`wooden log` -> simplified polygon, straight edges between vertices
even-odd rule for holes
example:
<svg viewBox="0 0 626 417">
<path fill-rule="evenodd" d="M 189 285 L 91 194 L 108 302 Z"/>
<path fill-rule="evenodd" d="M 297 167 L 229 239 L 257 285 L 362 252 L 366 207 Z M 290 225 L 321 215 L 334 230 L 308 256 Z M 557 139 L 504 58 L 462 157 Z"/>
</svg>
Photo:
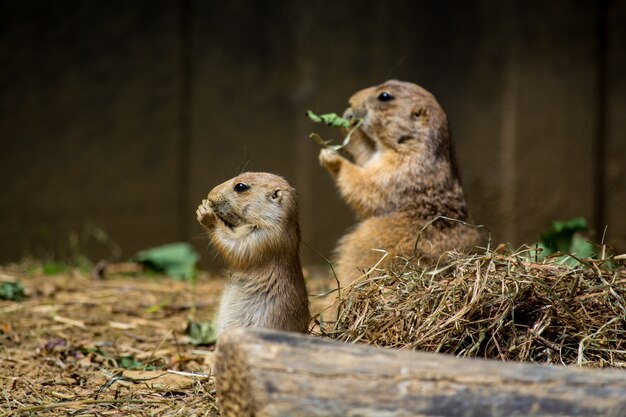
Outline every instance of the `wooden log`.
<svg viewBox="0 0 626 417">
<path fill-rule="evenodd" d="M 502 362 L 490 360 L 458 358 L 442 354 L 382 349 L 369 346 L 345 344 L 322 338 L 263 330 L 234 329 L 224 333 L 219 339 L 216 359 L 217 383 L 223 417 L 304 416 L 438 416 L 508 416 L 626 416 L 626 370 L 597 370 Z"/>
</svg>

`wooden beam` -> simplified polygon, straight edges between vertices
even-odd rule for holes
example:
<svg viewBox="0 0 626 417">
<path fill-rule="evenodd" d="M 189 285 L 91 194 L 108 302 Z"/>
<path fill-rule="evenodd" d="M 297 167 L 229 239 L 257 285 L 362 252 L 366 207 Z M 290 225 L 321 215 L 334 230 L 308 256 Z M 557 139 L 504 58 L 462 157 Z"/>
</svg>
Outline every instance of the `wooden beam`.
<svg viewBox="0 0 626 417">
<path fill-rule="evenodd" d="M 458 358 L 442 354 L 384 349 L 369 346 L 345 344 L 322 338 L 263 330 L 234 329 L 224 333 L 219 340 L 216 360 L 218 388 L 223 416 L 269 416 L 439 416 L 536 416 L 626 416 L 626 371 L 578 369 L 503 362 L 490 360 Z"/>
</svg>

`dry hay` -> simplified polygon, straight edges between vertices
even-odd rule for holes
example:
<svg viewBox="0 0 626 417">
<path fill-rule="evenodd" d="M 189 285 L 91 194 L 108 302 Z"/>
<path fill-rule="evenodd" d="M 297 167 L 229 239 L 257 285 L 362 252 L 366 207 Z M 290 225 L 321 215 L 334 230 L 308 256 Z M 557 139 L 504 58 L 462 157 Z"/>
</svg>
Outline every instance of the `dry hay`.
<svg viewBox="0 0 626 417">
<path fill-rule="evenodd" d="M 604 260 L 583 260 L 576 267 L 564 265 L 563 258 L 552 257 L 537 263 L 529 249 L 514 251 L 502 246 L 495 251 L 465 255 L 450 253 L 445 255 L 445 266 L 418 268 L 405 261 L 399 261 L 387 271 L 373 269 L 352 284 L 350 290 L 338 300 L 338 321 L 322 325 L 322 334 L 347 342 L 363 342 L 379 346 L 426 350 L 463 356 L 569 365 L 626 367 L 626 272 L 621 257 Z"/>
</svg>

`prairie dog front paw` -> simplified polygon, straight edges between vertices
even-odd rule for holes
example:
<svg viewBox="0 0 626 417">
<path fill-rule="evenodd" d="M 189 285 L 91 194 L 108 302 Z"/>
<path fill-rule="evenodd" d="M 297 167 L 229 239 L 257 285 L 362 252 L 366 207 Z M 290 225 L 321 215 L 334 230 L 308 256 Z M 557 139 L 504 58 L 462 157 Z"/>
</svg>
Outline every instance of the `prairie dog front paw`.
<svg viewBox="0 0 626 417">
<path fill-rule="evenodd" d="M 326 169 L 334 175 L 338 173 L 344 160 L 344 158 L 337 152 L 329 148 L 325 148 L 320 151 L 319 158 L 320 165 Z"/>
<path fill-rule="evenodd" d="M 196 211 L 197 219 L 200 224 L 207 228 L 212 227 L 215 221 L 215 214 L 213 210 L 210 205 L 210 203 L 207 199 L 203 199 L 201 204 L 198 207 Z"/>
</svg>

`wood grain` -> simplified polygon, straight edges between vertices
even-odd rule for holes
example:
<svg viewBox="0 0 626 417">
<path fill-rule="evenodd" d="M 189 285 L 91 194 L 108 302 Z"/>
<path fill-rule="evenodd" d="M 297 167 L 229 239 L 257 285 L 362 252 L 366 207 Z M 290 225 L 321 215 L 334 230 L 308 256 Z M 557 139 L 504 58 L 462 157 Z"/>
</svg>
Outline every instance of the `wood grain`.
<svg viewBox="0 0 626 417">
<path fill-rule="evenodd" d="M 562 368 L 525 364 L 459 358 L 433 353 L 387 350 L 368 346 L 344 344 L 322 338 L 261 330 L 235 329 L 224 334 L 219 341 L 217 357 L 218 386 L 223 416 L 525 416 L 626 416 L 626 373 L 615 370 L 597 370 Z"/>
</svg>

